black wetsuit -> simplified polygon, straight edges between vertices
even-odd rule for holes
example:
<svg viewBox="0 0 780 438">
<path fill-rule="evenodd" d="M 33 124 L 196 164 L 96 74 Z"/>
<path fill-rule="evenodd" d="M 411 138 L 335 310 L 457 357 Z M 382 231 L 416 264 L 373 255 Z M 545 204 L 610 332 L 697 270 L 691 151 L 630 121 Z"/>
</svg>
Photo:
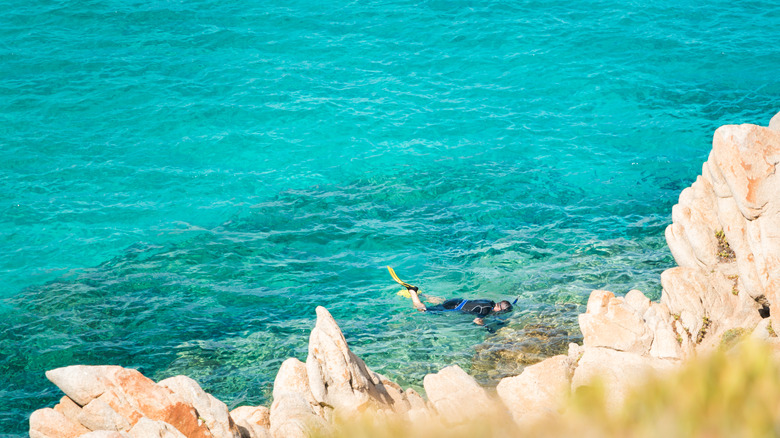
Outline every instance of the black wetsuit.
<svg viewBox="0 0 780 438">
<path fill-rule="evenodd" d="M 466 300 L 459 298 L 450 299 L 441 304 L 433 306 L 427 307 L 426 311 L 454 311 L 454 310 L 475 315 L 480 318 L 482 318 L 488 315 L 492 312 L 495 305 L 494 301 L 484 299 L 470 300 Z"/>
</svg>

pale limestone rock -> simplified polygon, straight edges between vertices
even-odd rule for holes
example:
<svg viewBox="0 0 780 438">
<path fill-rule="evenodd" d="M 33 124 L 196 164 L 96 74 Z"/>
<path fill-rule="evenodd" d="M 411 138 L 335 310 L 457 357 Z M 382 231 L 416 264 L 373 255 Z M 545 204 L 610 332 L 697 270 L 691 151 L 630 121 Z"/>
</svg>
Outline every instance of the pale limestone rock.
<svg viewBox="0 0 780 438">
<path fill-rule="evenodd" d="M 192 406 L 196 409 L 199 418 L 203 419 L 212 435 L 216 438 L 240 438 L 240 432 L 230 416 L 227 406 L 222 402 L 204 391 L 196 381 L 186 376 L 181 375 L 158 381 L 158 385 L 169 389 L 186 403 Z"/>
<path fill-rule="evenodd" d="M 155 421 L 142 416 L 129 432 L 130 438 L 188 438 L 175 427 L 163 421 Z"/>
<path fill-rule="evenodd" d="M 456 365 L 444 368 L 435 374 L 426 375 L 423 382 L 425 390 L 431 405 L 447 424 L 455 425 L 478 419 L 482 415 L 491 415 L 496 405 L 491 401 L 486 392 L 475 380 Z"/>
<path fill-rule="evenodd" d="M 727 329 L 738 327 L 753 328 L 759 321 L 758 304 L 744 293 L 733 295 L 733 282 L 718 271 L 707 273 L 701 269 L 677 267 L 663 272 L 661 278 L 663 288 L 661 303 L 666 305 L 674 318 L 679 320 L 681 330 L 677 330 L 677 335 L 688 341 L 687 345 L 695 346 L 707 340 L 702 344 L 708 348 L 715 347 L 720 336 Z"/>
<path fill-rule="evenodd" d="M 396 385 L 384 385 L 381 377 L 370 371 L 363 361 L 351 352 L 337 323 L 324 307 L 319 306 L 316 310 L 317 322 L 310 335 L 309 350 L 306 366 L 311 394 L 319 404 L 327 405 L 345 413 L 361 412 L 367 409 L 391 409 L 402 414 L 408 409 L 408 403 L 402 400 L 402 393 Z"/>
<path fill-rule="evenodd" d="M 80 436 L 79 438 L 131 438 L 128 432 L 122 432 L 103 430 L 99 430 L 97 431 L 93 431 L 86 434 Z"/>
<path fill-rule="evenodd" d="M 683 352 L 680 344 L 677 340 L 678 336 L 674 331 L 672 317 L 666 305 L 659 303 L 651 303 L 650 307 L 644 313 L 643 318 L 647 326 L 653 333 L 653 340 L 649 354 L 653 357 L 663 359 L 670 359 L 677 360 L 683 358 Z"/>
<path fill-rule="evenodd" d="M 648 352 L 652 343 L 653 335 L 644 322 L 641 315 L 622 298 L 616 298 L 611 292 L 598 290 L 592 292 L 588 302 L 586 313 L 579 315 L 579 323 L 583 336 L 583 342 L 586 347 L 604 347 L 641 354 Z M 638 300 L 635 294 L 632 299 Z"/>
<path fill-rule="evenodd" d="M 101 398 L 97 398 L 88 403 L 77 416 L 78 421 L 87 428 L 94 431 L 100 430 L 113 431 L 122 431 L 129 430 L 131 426 L 129 421 L 116 412 L 113 408 L 106 403 Z"/>
<path fill-rule="evenodd" d="M 515 421 L 520 425 L 528 424 L 557 415 L 564 406 L 564 402 L 569 394 L 574 365 L 572 359 L 566 355 L 559 355 L 547 359 L 539 363 L 525 368 L 520 375 L 502 379 L 496 388 L 498 395 L 511 414 Z"/>
<path fill-rule="evenodd" d="M 407 419 L 412 422 L 429 422 L 431 419 L 431 413 L 426 402 L 415 390 L 408 388 L 405 392 L 405 397 L 409 404 L 410 408 L 405 414 Z"/>
<path fill-rule="evenodd" d="M 715 131 L 712 150 L 708 162 L 719 169 L 727 184 L 743 216 L 748 220 L 754 220 L 765 211 L 770 201 L 777 201 L 777 177 L 775 173 L 775 167 L 780 160 L 780 134 L 770 129 L 752 125 L 725 125 Z"/>
<path fill-rule="evenodd" d="M 780 112 L 777 113 L 777 114 L 772 117 L 768 125 L 769 129 L 776 130 L 774 131 L 780 132 Z"/>
<path fill-rule="evenodd" d="M 283 362 L 274 382 L 273 396 L 274 400 L 270 409 L 270 433 L 275 438 L 301 438 L 308 437 L 316 431 L 329 431 L 329 426 L 325 419 L 330 416 L 314 398 L 311 393 L 305 364 L 294 358 L 290 358 Z"/>
<path fill-rule="evenodd" d="M 61 413 L 66 417 L 74 422 L 78 422 L 78 416 L 81 411 L 81 407 L 78 405 L 71 399 L 67 396 L 63 396 L 58 404 L 54 406 L 54 410 L 55 410 Z"/>
<path fill-rule="evenodd" d="M 581 357 L 584 352 L 584 346 L 574 343 L 569 343 L 568 347 L 567 356 L 571 359 L 575 366 Z"/>
<path fill-rule="evenodd" d="M 605 388 L 607 405 L 610 410 L 616 410 L 622 405 L 628 393 L 632 388 L 645 382 L 647 378 L 673 369 L 675 365 L 671 362 L 632 353 L 617 351 L 605 348 L 585 348 L 584 352 L 577 365 L 572 378 L 572 390 L 575 391 L 580 387 L 593 384 L 596 377 Z"/>
<path fill-rule="evenodd" d="M 230 411 L 230 415 L 233 419 L 241 432 L 241 438 L 271 438 L 270 427 L 270 410 L 263 406 L 242 406 Z"/>
<path fill-rule="evenodd" d="M 29 421 L 30 427 L 29 432 L 30 438 L 75 438 L 91 431 L 82 425 L 68 418 L 59 411 L 49 408 L 44 408 L 34 411 L 31 415 Z"/>
<path fill-rule="evenodd" d="M 136 370 L 113 366 L 72 366 L 48 371 L 45 375 L 77 403 L 85 405 L 98 399 L 107 405 L 132 426 L 142 417 L 148 417 L 152 420 L 163 421 L 170 424 L 188 437 L 212 437 L 207 427 L 199 424 L 197 412 L 169 390 L 156 384 Z"/>
<path fill-rule="evenodd" d="M 644 315 L 646 311 L 650 308 L 651 302 L 641 291 L 637 290 L 631 290 L 626 294 L 625 298 L 625 302 L 639 315 Z"/>
<path fill-rule="evenodd" d="M 771 335 L 770 336 L 769 328 L 771 321 L 768 317 L 757 324 L 755 328 L 751 333 L 751 338 L 765 341 L 770 339 Z"/>
<path fill-rule="evenodd" d="M 754 299 L 767 298 L 771 308 L 777 305 L 780 282 L 780 178 L 775 171 L 780 158 L 780 133 L 775 130 L 752 125 L 728 125 L 717 129 L 713 138 L 713 147 L 707 162 L 702 167 L 702 174 L 692 186 L 681 193 L 678 205 L 673 208 L 673 224 L 666 230 L 667 241 L 679 267 L 700 268 L 706 274 L 717 272 L 733 277 L 739 276 L 739 293 L 744 292 Z M 725 238 L 736 257 L 730 261 L 717 258 L 717 239 L 714 234 L 721 230 L 725 233 Z M 780 306 L 771 318 L 780 318 Z M 716 324 L 724 325 L 731 322 L 714 320 Z M 686 326 L 692 321 L 685 320 Z M 744 308 L 746 304 L 738 303 Z"/>
<path fill-rule="evenodd" d="M 84 406 L 105 392 L 107 388 L 111 386 L 117 372 L 123 368 L 116 366 L 93 366 L 75 365 L 47 371 L 45 374 L 47 378 L 65 393 L 69 397 L 80 406 Z"/>
<path fill-rule="evenodd" d="M 389 403 L 387 402 L 381 403 L 386 406 L 388 405 L 392 410 L 398 413 L 406 413 L 411 407 L 405 392 L 399 385 L 380 374 L 372 372 L 372 380 L 380 394 L 387 394 L 387 398 L 389 398 Z"/>
</svg>

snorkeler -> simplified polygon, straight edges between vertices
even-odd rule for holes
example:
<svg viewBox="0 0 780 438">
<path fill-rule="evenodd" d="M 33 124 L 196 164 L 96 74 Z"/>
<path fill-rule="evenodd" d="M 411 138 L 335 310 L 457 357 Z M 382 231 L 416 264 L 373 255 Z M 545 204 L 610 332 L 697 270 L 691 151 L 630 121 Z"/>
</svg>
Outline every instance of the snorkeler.
<svg viewBox="0 0 780 438">
<path fill-rule="evenodd" d="M 418 292 L 418 288 L 402 281 L 397 276 L 392 268 L 387 266 L 388 270 L 395 281 L 403 286 L 407 289 L 408 295 L 412 300 L 413 306 L 420 311 L 456 311 L 476 315 L 473 321 L 475 324 L 484 325 L 484 317 L 493 314 L 505 313 L 512 310 L 512 304 L 505 300 L 498 303 L 486 299 L 468 300 L 460 298 L 449 299 L 432 306 L 426 306 L 420 299 Z"/>
</svg>

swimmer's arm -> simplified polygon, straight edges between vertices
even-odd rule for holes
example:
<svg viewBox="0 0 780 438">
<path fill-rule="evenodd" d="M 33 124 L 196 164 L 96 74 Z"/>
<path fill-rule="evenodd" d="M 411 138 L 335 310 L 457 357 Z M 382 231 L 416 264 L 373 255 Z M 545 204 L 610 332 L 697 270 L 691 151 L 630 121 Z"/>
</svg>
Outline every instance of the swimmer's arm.
<svg viewBox="0 0 780 438">
<path fill-rule="evenodd" d="M 484 320 L 482 318 L 478 317 L 474 319 L 473 322 L 478 325 L 484 325 Z"/>
</svg>

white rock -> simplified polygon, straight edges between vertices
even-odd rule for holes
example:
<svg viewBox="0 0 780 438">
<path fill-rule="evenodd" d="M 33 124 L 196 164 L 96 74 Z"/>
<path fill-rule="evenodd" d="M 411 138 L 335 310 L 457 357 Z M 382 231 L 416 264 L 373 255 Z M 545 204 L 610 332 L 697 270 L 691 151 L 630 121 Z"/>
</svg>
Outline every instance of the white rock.
<svg viewBox="0 0 780 438">
<path fill-rule="evenodd" d="M 59 388 L 74 401 L 81 406 L 84 406 L 94 399 L 103 394 L 111 385 L 115 374 L 123 368 L 116 366 L 93 366 L 75 365 L 47 371 L 45 374 L 47 378 Z"/>
<path fill-rule="evenodd" d="M 518 376 L 504 378 L 499 383 L 496 389 L 500 398 L 518 424 L 524 425 L 557 415 L 564 406 L 564 402 L 569 394 L 574 362 L 567 355 L 559 355 L 547 359 L 539 363 L 528 367 Z"/>
<path fill-rule="evenodd" d="M 779 112 L 773 116 L 770 121 L 768 125 L 769 128 L 774 130 L 778 132 L 780 132 L 780 112 Z"/>
<path fill-rule="evenodd" d="M 31 415 L 29 421 L 30 427 L 29 432 L 30 438 L 74 438 L 84 434 L 90 432 L 87 428 L 67 418 L 62 413 L 50 408 L 44 408 L 34 411 Z"/>
<path fill-rule="evenodd" d="M 270 410 L 270 433 L 275 438 L 301 438 L 310 436 L 318 431 L 329 431 L 329 426 L 325 419 L 328 415 L 325 411 L 314 399 L 309 388 L 309 381 L 306 370 L 306 365 L 295 358 L 290 358 L 283 363 L 274 381 L 273 400 Z"/>
<path fill-rule="evenodd" d="M 640 314 L 622 298 L 616 298 L 611 292 L 598 290 L 592 292 L 588 302 L 586 313 L 579 315 L 579 323 L 583 336 L 583 342 L 585 347 L 603 347 L 643 354 L 649 351 L 652 341 L 652 333 L 645 324 Z"/>
<path fill-rule="evenodd" d="M 212 435 L 216 438 L 240 438 L 240 433 L 230 416 L 227 405 L 204 391 L 196 381 L 186 376 L 180 375 L 157 382 L 161 386 L 167 388 L 197 410 L 199 418 L 204 420 Z"/>
<path fill-rule="evenodd" d="M 87 428 L 94 431 L 100 430 L 113 431 L 125 431 L 130 429 L 131 425 L 129 421 L 119 414 L 109 405 L 101 399 L 98 398 L 93 400 L 85 406 L 77 416 L 78 421 Z"/>
<path fill-rule="evenodd" d="M 86 421 L 96 424 L 104 420 L 121 428 L 123 423 L 116 416 L 105 409 L 105 405 L 109 406 L 116 414 L 126 420 L 132 426 L 138 418 L 144 417 L 168 423 L 190 438 L 199 437 L 208 438 L 213 437 L 205 425 L 200 424 L 196 410 L 166 388 L 158 385 L 136 370 L 113 366 L 72 366 L 48 371 L 45 375 L 77 403 L 87 405 L 95 400 L 101 400 L 91 408 L 97 411 L 102 409 L 111 417 L 103 419 L 93 418 Z M 85 419 L 83 409 L 78 419 Z"/>
<path fill-rule="evenodd" d="M 129 432 L 130 438 L 188 438 L 173 426 L 163 421 L 155 421 L 143 416 Z"/>
<path fill-rule="evenodd" d="M 270 410 L 263 406 L 242 406 L 230 411 L 230 415 L 241 432 L 241 438 L 271 438 L 270 427 Z"/>
<path fill-rule="evenodd" d="M 475 380 L 456 365 L 444 368 L 435 374 L 429 374 L 424 377 L 424 387 L 431 405 L 447 424 L 453 425 L 462 424 L 475 420 L 485 415 L 492 415 L 496 406 L 488 396 L 486 392 Z"/>
<path fill-rule="evenodd" d="M 79 438 L 131 438 L 128 432 L 122 432 L 103 430 L 99 430 L 97 431 L 93 431 L 86 434 L 80 436 Z"/>
<path fill-rule="evenodd" d="M 382 383 L 366 365 L 363 361 L 351 352 L 337 323 L 326 309 L 320 306 L 316 308 L 317 322 L 310 335 L 309 352 L 306 362 L 306 366 L 311 394 L 318 403 L 330 406 L 342 412 L 359 412 L 369 409 L 390 409 L 401 412 L 408 408 L 408 403 L 397 403 L 399 399 L 387 391 L 397 389 Z"/>
<path fill-rule="evenodd" d="M 71 399 L 67 396 L 63 396 L 58 404 L 54 406 L 55 410 L 61 413 L 70 420 L 78 423 L 78 416 L 81 411 L 81 407 L 78 405 Z"/>
<path fill-rule="evenodd" d="M 576 391 L 580 387 L 593 384 L 595 377 L 599 379 L 604 386 L 607 404 L 608 408 L 613 411 L 619 409 L 631 389 L 645 382 L 647 378 L 662 372 L 667 372 L 675 368 L 675 363 L 631 353 L 617 351 L 604 348 L 586 348 L 574 372 L 572 380 L 572 390 Z"/>
</svg>

